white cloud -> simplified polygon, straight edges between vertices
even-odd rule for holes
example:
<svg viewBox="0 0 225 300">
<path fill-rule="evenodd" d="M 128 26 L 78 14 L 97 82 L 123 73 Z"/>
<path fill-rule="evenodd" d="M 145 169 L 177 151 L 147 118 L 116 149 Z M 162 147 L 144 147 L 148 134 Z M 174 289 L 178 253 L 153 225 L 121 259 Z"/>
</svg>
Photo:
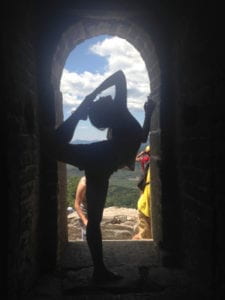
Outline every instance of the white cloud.
<svg viewBox="0 0 225 300">
<path fill-rule="evenodd" d="M 143 109 L 144 102 L 146 101 L 147 97 L 150 92 L 149 88 L 149 80 L 145 64 L 137 50 L 125 40 L 117 37 L 112 37 L 104 40 L 93 45 L 89 50 L 98 55 L 105 57 L 107 61 L 104 74 L 97 73 L 93 73 L 86 71 L 80 74 L 74 72 L 70 72 L 64 68 L 61 80 L 61 85 L 60 89 L 63 94 L 64 105 L 71 109 L 76 108 L 79 103 L 83 100 L 85 96 L 91 92 L 106 78 L 116 71 L 120 69 L 124 72 L 127 80 L 128 98 L 128 108 L 133 109 Z"/>
</svg>

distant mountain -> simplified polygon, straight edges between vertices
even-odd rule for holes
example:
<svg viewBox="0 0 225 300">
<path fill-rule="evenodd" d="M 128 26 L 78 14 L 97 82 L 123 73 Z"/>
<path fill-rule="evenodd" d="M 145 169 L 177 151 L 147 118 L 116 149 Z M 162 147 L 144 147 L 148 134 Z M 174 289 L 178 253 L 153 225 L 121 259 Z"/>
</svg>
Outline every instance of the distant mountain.
<svg viewBox="0 0 225 300">
<path fill-rule="evenodd" d="M 77 140 L 73 141 L 73 144 L 88 144 L 100 141 L 101 140 L 87 140 L 75 139 Z M 148 144 L 149 146 L 149 142 L 145 142 L 147 143 L 142 143 L 140 147 L 140 151 L 144 149 Z"/>
<path fill-rule="evenodd" d="M 77 140 L 73 141 L 73 144 L 89 144 L 94 142 L 98 142 L 100 140 L 85 140 L 75 139 Z"/>
</svg>

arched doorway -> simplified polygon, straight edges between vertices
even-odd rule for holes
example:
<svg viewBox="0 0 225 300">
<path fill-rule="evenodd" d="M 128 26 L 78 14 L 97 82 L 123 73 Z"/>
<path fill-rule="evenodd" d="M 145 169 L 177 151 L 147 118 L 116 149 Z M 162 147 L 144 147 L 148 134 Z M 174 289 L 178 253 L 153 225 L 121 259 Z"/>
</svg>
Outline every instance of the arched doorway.
<svg viewBox="0 0 225 300">
<path fill-rule="evenodd" d="M 56 123 L 62 122 L 62 95 L 60 91 L 60 80 L 65 62 L 70 52 L 74 47 L 87 39 L 103 34 L 114 35 L 125 39 L 135 47 L 140 53 L 145 62 L 150 80 L 151 90 L 151 98 L 155 101 L 157 105 L 152 122 L 152 130 L 151 134 L 155 138 L 151 139 L 152 157 L 151 169 L 152 197 L 152 211 L 153 233 L 153 238 L 155 242 L 162 240 L 161 239 L 161 196 L 160 179 L 158 165 L 160 158 L 160 129 L 159 120 L 160 90 L 161 84 L 159 62 L 152 42 L 148 34 L 142 31 L 142 29 L 128 21 L 121 18 L 116 19 L 110 16 L 103 18 L 99 17 L 91 18 L 86 17 L 68 28 L 63 34 L 57 46 L 53 59 L 51 81 L 54 90 L 56 113 Z M 65 185 L 66 171 L 64 166 L 58 163 L 58 185 L 59 189 L 58 198 L 58 232 L 59 244 L 66 241 L 61 236 L 65 237 L 66 225 L 65 194 Z"/>
</svg>

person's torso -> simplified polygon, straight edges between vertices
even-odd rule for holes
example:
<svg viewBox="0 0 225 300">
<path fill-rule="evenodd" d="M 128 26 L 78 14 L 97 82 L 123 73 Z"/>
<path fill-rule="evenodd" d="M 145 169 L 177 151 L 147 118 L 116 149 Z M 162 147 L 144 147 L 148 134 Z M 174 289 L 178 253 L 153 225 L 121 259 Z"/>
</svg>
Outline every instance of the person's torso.
<svg viewBox="0 0 225 300">
<path fill-rule="evenodd" d="M 134 117 L 129 113 L 130 114 L 126 114 L 126 117 L 122 118 L 123 120 L 122 125 L 119 121 L 117 125 L 117 126 L 114 127 L 111 132 L 111 139 L 113 140 L 115 149 L 117 149 L 118 153 L 119 166 L 122 167 L 127 166 L 131 169 L 134 169 L 135 159 L 136 155 L 141 143 L 142 137 L 142 129 L 140 125 Z"/>
<path fill-rule="evenodd" d="M 118 116 L 119 121 L 117 125 L 111 130 L 111 134 L 108 140 L 105 140 L 88 144 L 82 147 L 88 158 L 88 162 L 84 168 L 86 171 L 97 174 L 104 174 L 109 175 L 121 168 L 128 166 L 132 170 L 134 170 L 135 162 L 136 155 L 141 143 L 142 137 L 142 129 L 140 125 L 134 117 L 130 114 L 126 114 L 125 116 Z M 122 118 L 123 122 L 120 122 Z"/>
</svg>

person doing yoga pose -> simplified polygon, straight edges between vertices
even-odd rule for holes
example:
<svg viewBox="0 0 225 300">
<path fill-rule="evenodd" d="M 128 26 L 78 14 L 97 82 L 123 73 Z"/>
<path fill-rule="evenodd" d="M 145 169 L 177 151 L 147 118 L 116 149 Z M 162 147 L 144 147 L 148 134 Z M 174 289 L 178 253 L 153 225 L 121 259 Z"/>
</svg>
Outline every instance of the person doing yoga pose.
<svg viewBox="0 0 225 300">
<path fill-rule="evenodd" d="M 148 135 L 151 117 L 155 104 L 150 98 L 145 104 L 145 119 L 143 129 L 127 108 L 127 92 L 126 79 L 123 72 L 119 70 L 102 82 L 92 93 L 88 95 L 76 110 L 72 113 L 70 117 L 66 120 L 45 139 L 48 144 L 50 153 L 55 155 L 57 160 L 73 165 L 85 171 L 86 181 L 86 195 L 88 216 L 87 231 L 87 241 L 93 261 L 94 268 L 92 278 L 96 282 L 102 282 L 120 279 L 120 276 L 108 270 L 104 262 L 103 258 L 102 239 L 100 226 L 107 194 L 109 178 L 116 171 L 121 168 L 127 167 L 134 171 L 136 155 L 141 143 L 145 141 Z M 79 120 L 86 120 L 88 117 L 93 125 L 99 129 L 104 129 L 108 128 L 108 139 L 90 144 L 70 144 L 70 143 Z M 115 86 L 115 94 L 114 99 L 110 96 L 101 97 L 95 101 L 96 96 L 111 86 Z"/>
</svg>

